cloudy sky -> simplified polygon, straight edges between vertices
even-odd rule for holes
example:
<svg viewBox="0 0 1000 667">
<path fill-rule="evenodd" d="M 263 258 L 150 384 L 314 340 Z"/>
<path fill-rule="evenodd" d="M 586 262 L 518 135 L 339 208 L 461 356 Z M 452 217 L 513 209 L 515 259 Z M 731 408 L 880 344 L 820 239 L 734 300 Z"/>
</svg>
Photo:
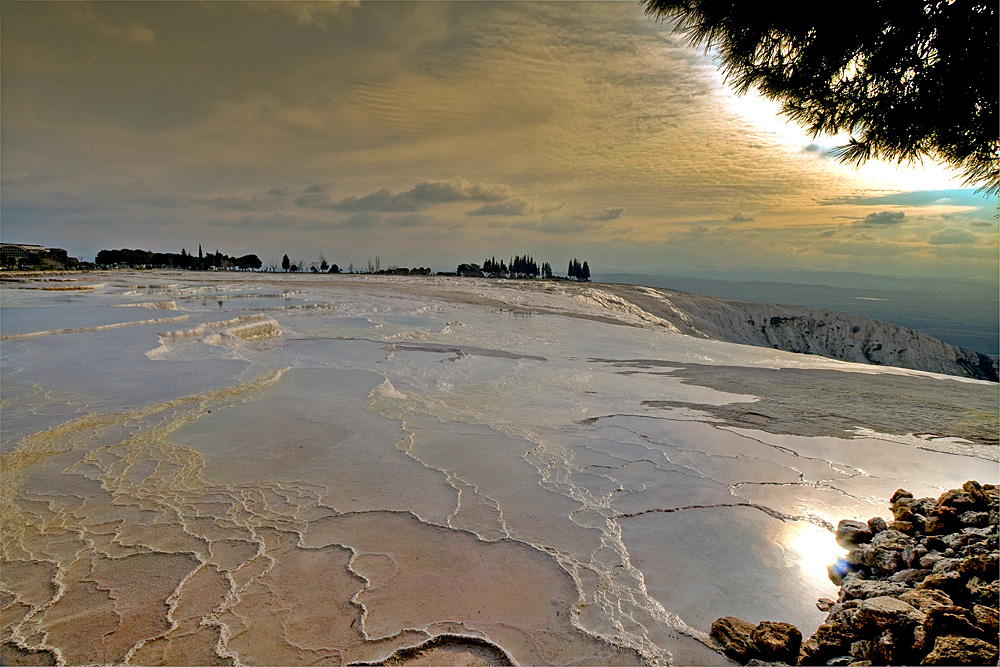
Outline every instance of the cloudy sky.
<svg viewBox="0 0 1000 667">
<path fill-rule="evenodd" d="M 915 169 L 873 163 L 859 170 L 840 165 L 827 154 L 844 137 L 811 138 L 775 116 L 775 105 L 752 95 L 736 98 L 726 87 L 710 55 L 684 46 L 669 25 L 650 20 L 634 2 L 374 2 L 350 3 L 186 2 L 35 2 L 0 3 L 2 240 L 67 248 L 72 255 L 90 258 L 101 248 L 127 247 L 179 252 L 181 248 L 257 254 L 267 263 L 287 254 L 308 263 L 323 255 L 343 266 L 380 255 L 382 265 L 428 266 L 447 271 L 460 262 L 527 253 L 560 269 L 573 256 L 588 259 L 595 272 L 629 270 L 654 274 L 726 269 L 855 271 L 896 276 L 949 276 L 996 282 L 998 243 L 996 200 L 979 197 L 945 169 L 929 163 Z"/>
</svg>

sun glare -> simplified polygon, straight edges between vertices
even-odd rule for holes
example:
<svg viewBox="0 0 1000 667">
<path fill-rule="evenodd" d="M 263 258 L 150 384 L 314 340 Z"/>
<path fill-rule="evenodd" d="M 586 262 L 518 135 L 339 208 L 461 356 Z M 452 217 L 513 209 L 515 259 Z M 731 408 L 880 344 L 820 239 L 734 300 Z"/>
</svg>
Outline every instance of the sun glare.
<svg viewBox="0 0 1000 667">
<path fill-rule="evenodd" d="M 846 555 L 846 550 L 838 545 L 832 532 L 809 523 L 800 521 L 792 524 L 785 524 L 789 527 L 785 537 L 785 547 L 806 576 L 817 581 L 833 586 L 828 577 L 827 567 Z"/>
<path fill-rule="evenodd" d="M 820 148 L 814 153 L 820 156 L 827 154 L 829 150 L 849 143 L 850 135 L 845 132 L 813 138 L 807 131 L 781 114 L 781 104 L 760 95 L 756 90 L 751 89 L 741 96 L 728 90 L 728 98 L 732 109 L 760 130 L 770 135 L 783 144 L 791 152 L 803 152 L 810 146 Z M 898 164 L 875 159 L 870 160 L 859 167 L 840 163 L 832 157 L 828 160 L 831 167 L 854 175 L 870 184 L 896 190 L 949 189 L 962 187 L 963 181 L 959 174 L 928 158 L 913 164 Z"/>
</svg>

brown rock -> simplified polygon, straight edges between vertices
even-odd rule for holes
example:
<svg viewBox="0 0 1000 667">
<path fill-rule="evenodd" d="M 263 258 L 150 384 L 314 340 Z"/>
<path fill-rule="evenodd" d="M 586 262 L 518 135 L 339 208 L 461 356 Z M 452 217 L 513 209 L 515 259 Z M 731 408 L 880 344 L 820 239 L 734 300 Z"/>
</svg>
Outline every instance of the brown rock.
<svg viewBox="0 0 1000 667">
<path fill-rule="evenodd" d="M 753 631 L 751 636 L 754 647 L 758 656 L 765 661 L 777 661 L 796 664 L 802 640 L 801 632 L 794 626 L 788 623 L 780 622 L 762 621 Z"/>
<path fill-rule="evenodd" d="M 971 480 L 963 484 L 962 489 L 975 501 L 977 505 L 984 506 L 988 506 L 989 500 L 983 490 L 983 488 L 977 481 Z"/>
<path fill-rule="evenodd" d="M 952 606 L 953 602 L 948 595 L 939 590 L 929 589 L 925 590 L 913 590 L 907 591 L 900 595 L 900 600 L 907 603 L 921 611 L 926 612 L 936 607 L 948 606 Z"/>
<path fill-rule="evenodd" d="M 946 557 L 939 553 L 930 553 L 921 557 L 918 562 L 921 567 L 928 569 L 932 568 L 939 561 Z"/>
<path fill-rule="evenodd" d="M 987 499 L 991 507 L 997 507 L 998 503 L 1000 500 L 1000 487 L 992 484 L 984 484 L 982 487 L 983 492 Z"/>
<path fill-rule="evenodd" d="M 955 558 L 942 558 L 934 563 L 931 569 L 933 574 L 942 574 L 953 571 L 960 572 L 960 568 L 964 563 L 963 559 Z"/>
<path fill-rule="evenodd" d="M 914 500 L 909 503 L 914 512 L 918 514 L 927 515 L 932 510 L 939 507 L 938 502 L 933 498 L 927 497 Z"/>
<path fill-rule="evenodd" d="M 852 572 L 847 575 L 841 584 L 840 599 L 845 600 L 857 599 L 861 600 L 881 596 L 897 596 L 909 589 L 905 584 L 878 580 L 866 580 L 857 573 Z"/>
<path fill-rule="evenodd" d="M 825 664 L 812 656 L 818 653 L 819 647 L 819 643 L 813 636 L 804 641 L 800 648 L 800 652 L 797 663 L 799 665 L 814 665 Z"/>
<path fill-rule="evenodd" d="M 855 599 L 851 599 L 838 602 L 832 607 L 827 620 L 845 623 L 851 623 L 857 609 L 863 600 Z"/>
<path fill-rule="evenodd" d="M 958 572 L 953 571 L 946 573 L 929 575 L 916 586 L 917 590 L 932 589 L 941 590 L 954 599 L 958 595 L 962 594 L 962 581 Z"/>
<path fill-rule="evenodd" d="M 998 552 L 994 551 L 990 554 L 973 556 L 963 560 L 958 567 L 958 572 L 965 578 L 979 577 L 983 581 L 987 582 L 997 580 L 1000 567 L 1000 560 L 998 560 Z"/>
<path fill-rule="evenodd" d="M 895 504 L 900 498 L 913 499 L 913 494 L 905 490 L 900 488 L 895 491 L 892 495 L 889 500 L 890 504 Z"/>
<path fill-rule="evenodd" d="M 869 519 L 867 523 L 870 531 L 874 534 L 876 534 L 887 529 L 887 522 L 881 517 L 876 516 Z"/>
<path fill-rule="evenodd" d="M 836 542 L 845 549 L 849 549 L 860 544 L 868 542 L 872 539 L 872 533 L 868 528 L 867 524 L 854 520 L 845 519 L 839 522 L 836 532 Z"/>
<path fill-rule="evenodd" d="M 950 532 L 958 522 L 958 518 L 954 511 L 948 508 L 943 508 L 933 511 L 924 524 L 924 532 L 931 534 L 940 534 Z"/>
<path fill-rule="evenodd" d="M 902 502 L 893 505 L 892 513 L 896 521 L 911 521 L 915 514 L 913 510 L 907 502 Z"/>
<path fill-rule="evenodd" d="M 948 546 L 939 536 L 925 536 L 922 541 L 923 546 L 930 552 L 943 552 Z"/>
<path fill-rule="evenodd" d="M 959 553 L 963 556 L 967 557 L 972 556 L 984 556 L 997 553 L 997 549 L 995 543 L 991 543 L 990 538 L 985 538 L 965 545 L 959 549 Z"/>
<path fill-rule="evenodd" d="M 918 626 L 914 628 L 913 637 L 913 651 L 916 655 L 921 656 L 926 655 L 932 647 L 933 643 L 933 639 L 929 640 L 930 645 L 925 647 L 926 634 L 922 626 Z"/>
<path fill-rule="evenodd" d="M 885 665 L 899 664 L 898 656 L 902 653 L 895 636 L 897 633 L 891 630 L 885 630 L 879 638 L 871 643 L 868 659 L 874 664 Z"/>
<path fill-rule="evenodd" d="M 800 664 L 824 664 L 831 658 L 847 654 L 851 644 L 857 640 L 853 626 L 853 619 L 857 609 L 847 608 L 831 614 L 829 618 L 819 626 L 817 630 L 811 638 L 802 644 L 800 659 Z"/>
<path fill-rule="evenodd" d="M 904 533 L 911 534 L 917 529 L 912 521 L 897 521 L 890 522 L 889 528 Z"/>
<path fill-rule="evenodd" d="M 927 554 L 927 549 L 921 544 L 912 544 L 905 547 L 902 554 L 904 562 L 911 567 L 915 567 L 921 558 Z"/>
<path fill-rule="evenodd" d="M 974 511 L 970 510 L 962 513 L 959 516 L 960 523 L 965 526 L 978 527 L 986 527 L 989 523 L 989 513 L 982 511 Z"/>
<path fill-rule="evenodd" d="M 849 652 L 851 656 L 860 661 L 865 661 L 869 664 L 874 664 L 870 661 L 872 659 L 874 641 L 866 639 L 854 642 L 851 644 Z M 850 664 L 857 664 L 853 662 Z"/>
<path fill-rule="evenodd" d="M 948 606 L 936 607 L 928 611 L 922 625 L 924 631 L 925 641 L 933 640 L 940 636 L 953 635 L 965 637 L 982 638 L 982 632 L 976 624 L 975 618 L 970 611 L 961 606 Z"/>
<path fill-rule="evenodd" d="M 973 615 L 979 628 L 983 631 L 986 636 L 998 636 L 998 609 L 983 605 L 975 605 L 972 610 Z"/>
<path fill-rule="evenodd" d="M 866 564 L 866 560 L 870 559 L 872 548 L 871 544 L 862 544 L 850 550 L 846 557 L 847 562 L 852 565 L 861 565 Z"/>
<path fill-rule="evenodd" d="M 846 666 L 854 659 L 848 655 L 840 655 L 832 657 L 828 655 L 824 654 L 820 658 L 819 648 L 819 644 L 815 638 L 811 638 L 803 642 L 799 657 L 798 665 L 817 665 Z"/>
<path fill-rule="evenodd" d="M 968 589 L 971 599 L 975 603 L 990 605 L 997 604 L 998 599 L 1000 599 L 1000 586 L 998 581 L 994 581 L 987 583 L 982 583 L 975 578 L 969 582 Z"/>
<path fill-rule="evenodd" d="M 936 639 L 932 651 L 922 660 L 921 665 L 996 665 L 998 657 L 998 648 L 996 644 L 992 644 L 978 639 L 956 636 L 941 636 Z"/>
<path fill-rule="evenodd" d="M 906 547 L 914 544 L 913 538 L 899 531 L 887 529 L 872 537 L 872 546 L 876 548 L 889 548 L 901 551 Z"/>
<path fill-rule="evenodd" d="M 974 508 L 977 504 L 974 498 L 963 490 L 953 489 L 942 494 L 939 498 L 937 504 L 940 506 L 948 506 L 960 512 L 969 510 Z"/>
<path fill-rule="evenodd" d="M 725 655 L 743 664 L 753 657 L 753 646 L 751 635 L 755 629 L 754 624 L 739 618 L 730 616 L 717 619 L 711 626 L 710 636 L 717 641 Z"/>
<path fill-rule="evenodd" d="M 881 596 L 864 600 L 858 607 L 858 611 L 854 618 L 854 624 L 856 629 L 870 635 L 876 635 L 887 629 L 903 628 L 907 629 L 925 620 L 926 614 L 907 603 L 894 597 Z"/>
<path fill-rule="evenodd" d="M 886 574 L 895 572 L 904 568 L 905 564 L 902 557 L 902 550 L 883 547 L 876 547 L 870 551 L 867 556 L 865 564 L 872 568 L 878 574 Z"/>
<path fill-rule="evenodd" d="M 896 582 L 906 583 L 914 585 L 918 583 L 928 576 L 927 570 L 918 568 L 902 569 L 895 572 L 889 577 L 889 581 Z"/>
</svg>

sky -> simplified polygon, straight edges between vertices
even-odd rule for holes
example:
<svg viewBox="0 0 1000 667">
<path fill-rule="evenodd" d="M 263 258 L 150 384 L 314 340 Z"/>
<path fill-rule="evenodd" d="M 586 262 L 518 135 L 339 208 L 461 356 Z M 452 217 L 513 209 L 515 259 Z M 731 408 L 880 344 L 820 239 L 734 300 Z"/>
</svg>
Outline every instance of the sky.
<svg viewBox="0 0 1000 667">
<path fill-rule="evenodd" d="M 562 271 L 570 258 L 588 259 L 592 272 L 686 273 L 740 271 L 752 276 L 794 271 L 856 272 L 895 277 L 946 277 L 995 283 L 998 275 L 997 199 L 979 196 L 954 173 L 929 161 L 915 167 L 870 163 L 859 169 L 839 164 L 828 152 L 846 137 L 812 137 L 778 116 L 778 105 L 752 93 L 738 98 L 726 85 L 710 53 L 687 46 L 671 25 L 653 20 L 635 2 L 130 2 L 3 2 L 0 7 L 0 232 L 3 242 L 40 243 L 89 260 L 101 248 L 140 248 L 163 252 L 255 253 L 267 264 L 278 264 L 283 253 L 308 266 L 322 255 L 343 267 L 379 256 L 381 265 L 453 270 L 458 263 L 525 253 Z"/>
</svg>

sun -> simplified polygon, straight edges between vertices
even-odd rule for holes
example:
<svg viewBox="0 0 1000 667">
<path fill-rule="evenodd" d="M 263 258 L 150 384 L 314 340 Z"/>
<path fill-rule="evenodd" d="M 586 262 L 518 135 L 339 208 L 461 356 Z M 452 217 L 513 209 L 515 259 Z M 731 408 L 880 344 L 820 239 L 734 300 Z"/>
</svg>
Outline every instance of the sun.
<svg viewBox="0 0 1000 667">
<path fill-rule="evenodd" d="M 784 537 L 783 544 L 790 556 L 792 561 L 799 566 L 805 576 L 820 583 L 824 583 L 832 586 L 827 573 L 827 567 L 846 555 L 846 550 L 838 545 L 832 532 L 826 529 L 804 521 L 798 521 L 787 525 L 787 531 Z"/>
<path fill-rule="evenodd" d="M 822 135 L 814 138 L 804 128 L 789 120 L 781 112 L 781 103 L 766 98 L 753 88 L 739 95 L 728 89 L 726 99 L 733 111 L 761 131 L 771 136 L 792 153 L 801 153 L 809 146 L 818 147 L 817 159 L 828 159 L 830 168 L 843 173 L 871 186 L 891 190 L 955 189 L 963 187 L 963 180 L 957 172 L 927 157 L 913 164 L 888 162 L 878 159 L 872 159 L 859 166 L 839 163 L 836 159 L 827 156 L 830 150 L 848 143 L 851 137 L 849 133 L 843 132 L 833 135 Z"/>
</svg>

